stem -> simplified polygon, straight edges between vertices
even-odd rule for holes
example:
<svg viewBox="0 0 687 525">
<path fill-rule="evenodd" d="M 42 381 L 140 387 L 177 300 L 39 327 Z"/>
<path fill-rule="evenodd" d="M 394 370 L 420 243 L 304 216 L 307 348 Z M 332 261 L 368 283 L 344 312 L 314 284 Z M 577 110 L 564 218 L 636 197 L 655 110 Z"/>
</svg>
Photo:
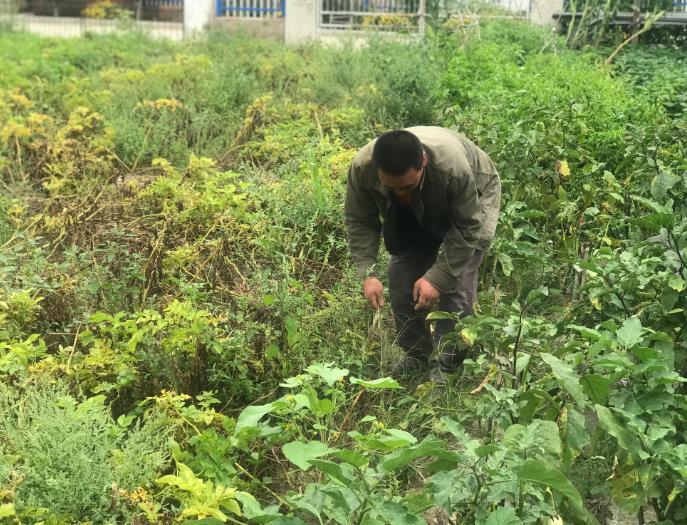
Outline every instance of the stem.
<svg viewBox="0 0 687 525">
<path fill-rule="evenodd" d="M 613 61 L 616 56 L 627 44 L 649 30 L 653 25 L 666 11 L 662 11 L 655 14 L 645 21 L 644 25 L 641 29 L 637 31 L 622 42 L 605 61 L 605 65 L 610 65 Z"/>
<path fill-rule="evenodd" d="M 23 168 L 22 160 L 21 149 L 18 138 L 15 135 L 15 142 L 17 154 L 17 160 L 20 171 L 22 182 L 26 184 L 27 180 L 25 172 Z"/>
<path fill-rule="evenodd" d="M 136 169 L 144 151 L 148 141 L 149 135 L 152 130 L 152 127 L 149 127 L 144 136 L 144 138 L 141 145 L 141 148 L 130 170 L 130 172 L 132 172 Z"/>
<path fill-rule="evenodd" d="M 661 521 L 665 518 L 667 518 L 669 509 L 675 499 L 671 500 L 666 507 L 665 511 L 661 512 L 658 500 L 655 498 L 651 498 L 650 502 L 655 512 L 657 521 Z"/>
<path fill-rule="evenodd" d="M 243 473 L 247 475 L 251 480 L 256 482 L 260 485 L 275 498 L 275 499 L 288 508 L 288 503 L 282 497 L 277 494 L 264 483 L 256 478 L 251 473 L 246 470 L 237 462 L 234 463 L 236 469 L 237 468 Z"/>
<path fill-rule="evenodd" d="M 677 254 L 681 264 L 680 273 L 681 275 L 687 267 L 687 262 L 683 258 L 679 247 L 679 243 L 674 234 L 671 230 L 667 230 L 668 234 L 670 238 L 674 244 L 674 249 Z M 669 245 L 670 248 L 670 242 Z"/>
<path fill-rule="evenodd" d="M 354 408 L 361 397 L 365 390 L 361 389 L 359 393 L 355 397 L 344 418 L 340 426 L 339 427 L 338 434 L 332 439 L 332 443 L 336 443 L 344 429 L 345 426 L 349 419 Z"/>
<path fill-rule="evenodd" d="M 517 390 L 519 383 L 516 370 L 517 366 L 517 353 L 522 333 L 522 323 L 525 310 L 527 304 L 524 304 L 520 312 L 518 332 L 514 346 L 513 355 L 513 369 L 512 371 L 514 379 L 514 385 Z"/>
</svg>

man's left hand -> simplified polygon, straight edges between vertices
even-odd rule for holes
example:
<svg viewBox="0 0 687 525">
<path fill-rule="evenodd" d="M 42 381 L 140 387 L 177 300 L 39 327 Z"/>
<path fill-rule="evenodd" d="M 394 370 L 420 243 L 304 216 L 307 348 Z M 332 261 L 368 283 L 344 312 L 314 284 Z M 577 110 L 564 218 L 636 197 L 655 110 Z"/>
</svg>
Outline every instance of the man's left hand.
<svg viewBox="0 0 687 525">
<path fill-rule="evenodd" d="M 415 302 L 415 310 L 420 310 L 429 309 L 433 304 L 439 300 L 440 294 L 428 280 L 424 278 L 420 278 L 415 282 L 413 290 L 413 298 Z"/>
</svg>

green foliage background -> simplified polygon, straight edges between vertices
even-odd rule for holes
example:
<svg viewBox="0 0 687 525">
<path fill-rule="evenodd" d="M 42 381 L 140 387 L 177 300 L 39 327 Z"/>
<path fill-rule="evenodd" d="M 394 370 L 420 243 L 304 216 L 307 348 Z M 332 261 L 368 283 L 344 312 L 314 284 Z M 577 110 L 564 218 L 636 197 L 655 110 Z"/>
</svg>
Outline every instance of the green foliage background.
<svg viewBox="0 0 687 525">
<path fill-rule="evenodd" d="M 343 524 L 423 523 L 431 507 L 467 523 L 589 523 L 605 519 L 611 500 L 633 515 L 651 507 L 664 525 L 687 519 L 684 374 L 687 261 L 686 183 L 687 77 L 682 58 L 665 49 L 638 48 L 621 55 L 612 69 L 595 52 L 567 50 L 548 33 L 516 22 L 484 24 L 479 32 L 438 30 L 421 43 L 371 39 L 368 46 L 292 46 L 219 34 L 178 44 L 127 33 L 74 40 L 47 40 L 20 33 L 0 33 L 0 378 L 0 520 L 16 523 L 92 523 L 249 522 L 297 525 L 312 519 Z M 341 216 L 346 172 L 355 150 L 386 129 L 421 124 L 449 126 L 467 134 L 492 156 L 503 179 L 504 197 L 497 239 L 482 269 L 479 315 L 461 322 L 455 335 L 473 348 L 462 376 L 440 391 L 425 383 L 368 382 L 354 377 L 385 377 L 398 357 L 389 312 L 367 313 L 348 259 Z"/>
</svg>

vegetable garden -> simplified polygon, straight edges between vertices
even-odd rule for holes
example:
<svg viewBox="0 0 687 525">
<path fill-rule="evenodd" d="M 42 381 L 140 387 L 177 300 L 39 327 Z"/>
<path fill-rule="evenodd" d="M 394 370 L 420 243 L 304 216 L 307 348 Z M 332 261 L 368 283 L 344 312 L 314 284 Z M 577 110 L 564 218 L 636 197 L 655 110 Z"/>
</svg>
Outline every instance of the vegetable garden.
<svg viewBox="0 0 687 525">
<path fill-rule="evenodd" d="M 687 524 L 687 342 L 683 331 L 687 318 L 687 59 L 673 49 L 630 46 L 608 66 L 598 49 L 570 50 L 546 31 L 505 20 L 481 26 L 480 32 L 433 30 L 422 43 L 370 39 L 369 46 L 297 47 L 216 34 L 178 44 L 126 33 L 73 40 L 45 40 L 22 33 L 0 32 L 0 493 L 1 523 L 214 523 L 291 525 L 604 524 L 617 506 L 639 523 Z M 461 376 L 445 387 L 388 377 L 397 357 L 390 311 L 367 311 L 346 248 L 341 211 L 348 163 L 359 147 L 386 129 L 421 124 L 441 125 L 462 131 L 495 159 L 505 190 L 497 238 L 483 266 L 478 315 L 460 322 L 455 335 L 472 347 Z"/>
</svg>

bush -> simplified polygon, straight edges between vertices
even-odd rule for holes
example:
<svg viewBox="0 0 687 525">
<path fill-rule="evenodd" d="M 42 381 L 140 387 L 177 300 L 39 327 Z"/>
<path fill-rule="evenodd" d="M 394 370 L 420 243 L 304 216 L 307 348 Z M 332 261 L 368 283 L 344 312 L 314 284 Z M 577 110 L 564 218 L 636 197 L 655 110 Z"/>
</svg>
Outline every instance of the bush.
<svg viewBox="0 0 687 525">
<path fill-rule="evenodd" d="M 19 479 L 16 491 L 16 505 L 19 512 L 27 512 L 31 509 L 47 508 L 54 517 L 64 520 L 89 520 L 103 522 L 128 513 L 126 507 L 112 508 L 113 486 L 131 490 L 150 484 L 169 462 L 167 440 L 170 430 L 160 427 L 153 417 L 128 429 L 123 419 L 118 423 L 113 421 L 102 396 L 80 401 L 70 395 L 65 385 L 48 385 L 34 384 L 21 391 L 14 391 L 5 386 L 0 389 L 0 440 L 3 444 L 0 471 L 6 473 L 9 465 Z"/>
</svg>

